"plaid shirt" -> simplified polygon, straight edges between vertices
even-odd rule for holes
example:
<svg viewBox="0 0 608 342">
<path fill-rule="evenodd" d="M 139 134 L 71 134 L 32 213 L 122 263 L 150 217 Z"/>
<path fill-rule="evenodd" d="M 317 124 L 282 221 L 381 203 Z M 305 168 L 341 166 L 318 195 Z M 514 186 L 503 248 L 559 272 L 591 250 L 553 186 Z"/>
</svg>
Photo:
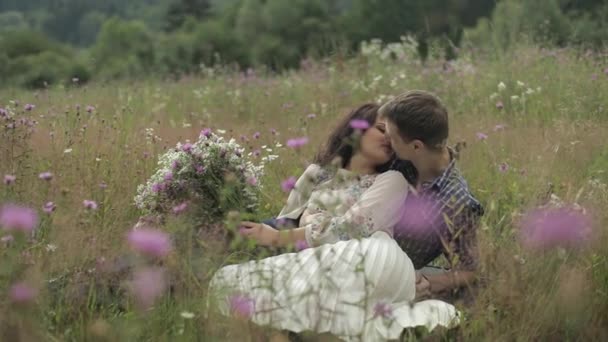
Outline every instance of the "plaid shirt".
<svg viewBox="0 0 608 342">
<path fill-rule="evenodd" d="M 456 161 L 451 150 L 452 161 L 442 175 L 431 182 L 422 183 L 418 195 L 430 204 L 429 216 L 431 228 L 415 231 L 403 226 L 395 228 L 395 239 L 411 259 L 416 269 L 424 267 L 443 253 L 446 257 L 453 269 L 466 270 L 476 270 L 478 263 L 476 232 L 478 222 L 484 211 L 481 205 L 469 191 L 467 183 L 460 173 L 456 166 Z M 417 174 L 411 163 L 402 161 L 393 168 L 397 168 L 412 184 L 416 183 Z M 405 211 L 404 215 L 420 215 L 420 213 L 414 213 Z M 412 193 L 407 196 L 417 196 Z"/>
</svg>

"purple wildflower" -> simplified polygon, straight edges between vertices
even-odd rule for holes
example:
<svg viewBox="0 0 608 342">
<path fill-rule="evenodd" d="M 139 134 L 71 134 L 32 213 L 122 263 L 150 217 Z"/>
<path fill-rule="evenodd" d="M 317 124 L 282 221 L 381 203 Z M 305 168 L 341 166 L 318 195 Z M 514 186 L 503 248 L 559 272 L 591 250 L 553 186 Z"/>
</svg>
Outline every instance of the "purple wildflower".
<svg viewBox="0 0 608 342">
<path fill-rule="evenodd" d="M 168 172 L 164 175 L 163 179 L 166 181 L 170 181 L 173 180 L 173 174 L 172 172 Z"/>
<path fill-rule="evenodd" d="M 36 298 L 38 291 L 29 285 L 24 282 L 19 282 L 12 285 L 10 289 L 9 296 L 10 300 L 15 303 L 20 303 L 20 304 L 32 302 Z"/>
<path fill-rule="evenodd" d="M 374 318 L 378 317 L 387 318 L 387 319 L 392 317 L 393 313 L 392 307 L 388 304 L 383 302 L 379 302 L 375 304 L 374 309 Z"/>
<path fill-rule="evenodd" d="M 201 138 L 203 136 L 204 136 L 208 138 L 211 136 L 211 130 L 210 128 L 207 128 L 203 129 L 200 133 Z"/>
<path fill-rule="evenodd" d="M 39 174 L 39 178 L 43 180 L 49 181 L 53 178 L 53 174 L 50 172 L 43 172 Z"/>
<path fill-rule="evenodd" d="M 132 230 L 128 233 L 127 238 L 131 248 L 142 254 L 154 257 L 164 257 L 171 251 L 172 247 L 169 235 L 162 231 L 148 228 L 140 228 L 142 229 Z"/>
<path fill-rule="evenodd" d="M 273 136 L 277 134 L 277 130 L 273 128 L 271 128 L 270 131 Z"/>
<path fill-rule="evenodd" d="M 44 213 L 50 214 L 55 211 L 56 207 L 56 206 L 53 202 L 49 201 L 50 202 L 45 203 L 42 209 Z"/>
<path fill-rule="evenodd" d="M 489 137 L 484 133 L 480 132 L 477 132 L 476 135 L 477 139 L 481 141 L 485 140 Z"/>
<path fill-rule="evenodd" d="M 294 189 L 297 181 L 295 177 L 292 176 L 288 178 L 281 183 L 281 187 L 284 192 L 289 192 Z"/>
<path fill-rule="evenodd" d="M 164 293 L 166 286 L 165 271 L 160 268 L 145 268 L 136 271 L 133 276 L 133 279 L 130 285 L 130 292 L 135 298 L 141 310 L 145 310 L 150 309 L 158 298 Z"/>
<path fill-rule="evenodd" d="M 179 161 L 177 160 L 175 160 L 173 161 L 171 166 L 173 170 L 175 170 L 179 168 L 181 167 L 179 166 L 181 166 Z"/>
<path fill-rule="evenodd" d="M 355 119 L 350 121 L 350 126 L 354 129 L 361 130 L 365 130 L 369 128 L 370 126 L 369 122 L 367 120 L 359 119 Z"/>
<path fill-rule="evenodd" d="M 301 251 L 310 247 L 306 241 L 304 240 L 298 240 L 297 242 L 296 240 L 295 247 L 296 251 Z"/>
<path fill-rule="evenodd" d="M 92 113 L 95 109 L 95 107 L 91 105 L 89 105 L 86 107 L 86 111 L 89 113 Z"/>
<path fill-rule="evenodd" d="M 27 104 L 24 106 L 24 110 L 29 111 L 33 110 L 35 107 L 35 105 L 31 104 Z"/>
<path fill-rule="evenodd" d="M 102 190 L 107 188 L 108 185 L 103 181 L 99 183 L 100 190 L 101 188 Z"/>
<path fill-rule="evenodd" d="M 10 204 L 5 204 L 0 210 L 0 225 L 7 231 L 19 231 L 27 233 L 33 231 L 36 227 L 38 223 L 38 214 L 32 209 L 27 207 Z"/>
<path fill-rule="evenodd" d="M 195 168 L 197 174 L 201 174 L 204 173 L 205 169 L 205 167 L 201 165 L 196 165 Z"/>
<path fill-rule="evenodd" d="M 250 318 L 254 314 L 255 306 L 255 301 L 247 296 L 241 295 L 234 295 L 229 298 L 230 305 L 230 309 L 233 314 L 238 317 L 246 319 Z"/>
<path fill-rule="evenodd" d="M 154 183 L 152 186 L 152 191 L 156 193 L 158 193 L 164 190 L 165 188 L 165 184 L 161 183 Z"/>
<path fill-rule="evenodd" d="M 289 139 L 286 144 L 288 146 L 292 148 L 298 148 L 303 146 L 307 144 L 309 141 L 308 137 L 299 137 L 301 138 L 297 138 Z"/>
<path fill-rule="evenodd" d="M 528 247 L 542 249 L 560 246 L 565 247 L 576 247 L 581 245 L 590 239 L 591 227 L 590 217 L 572 208 L 567 208 L 549 209 L 539 209 L 533 210 L 525 214 L 521 222 L 521 238 L 524 245 Z"/>
<path fill-rule="evenodd" d="M 498 168 L 501 173 L 506 173 L 509 169 L 509 165 L 507 163 L 503 162 L 504 163 L 499 164 Z"/>
<path fill-rule="evenodd" d="M 177 215 L 178 215 L 184 212 L 188 207 L 188 202 L 184 202 L 182 203 L 177 205 L 172 208 L 172 212 Z"/>
<path fill-rule="evenodd" d="M 93 200 L 89 200 L 85 199 L 84 201 L 83 199 L 83 206 L 87 209 L 91 210 L 95 210 L 98 208 L 98 204 L 94 201 Z"/>
<path fill-rule="evenodd" d="M 395 230 L 395 235 L 397 236 L 401 235 L 405 236 L 412 235 L 423 235 L 431 230 L 435 228 L 435 221 L 433 217 L 433 201 L 426 197 L 411 194 L 406 197 L 403 207 L 401 219 Z"/>
<path fill-rule="evenodd" d="M 253 156 L 255 157 L 259 157 L 261 155 L 261 151 L 258 149 L 257 149 L 253 151 Z"/>
<path fill-rule="evenodd" d="M 15 182 L 16 178 L 16 176 L 7 174 L 5 176 L 4 174 L 4 179 L 3 181 L 5 185 L 9 185 Z"/>
<path fill-rule="evenodd" d="M 261 134 L 259 133 L 261 132 L 256 132 L 253 134 L 253 138 L 255 139 L 259 139 Z"/>
<path fill-rule="evenodd" d="M 256 186 L 258 184 L 258 180 L 255 177 L 251 176 L 252 177 L 248 177 L 246 181 L 247 181 L 248 184 L 252 186 Z"/>
<path fill-rule="evenodd" d="M 193 145 L 190 143 L 186 143 L 181 146 L 182 151 L 189 153 L 193 152 L 192 151 Z"/>
<path fill-rule="evenodd" d="M 496 104 L 496 108 L 500 110 L 504 108 L 504 105 L 502 101 L 498 101 Z"/>
</svg>

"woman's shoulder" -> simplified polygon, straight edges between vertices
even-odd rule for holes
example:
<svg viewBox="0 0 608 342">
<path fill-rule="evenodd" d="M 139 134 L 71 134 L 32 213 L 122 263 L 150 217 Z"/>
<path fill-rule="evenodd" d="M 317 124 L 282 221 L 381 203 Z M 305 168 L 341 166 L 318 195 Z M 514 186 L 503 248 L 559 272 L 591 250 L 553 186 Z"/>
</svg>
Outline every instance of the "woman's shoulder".
<svg viewBox="0 0 608 342">
<path fill-rule="evenodd" d="M 377 185 L 396 187 L 407 187 L 408 183 L 406 179 L 402 173 L 394 170 L 390 170 L 385 172 L 378 174 L 375 179 L 374 184 Z"/>
</svg>

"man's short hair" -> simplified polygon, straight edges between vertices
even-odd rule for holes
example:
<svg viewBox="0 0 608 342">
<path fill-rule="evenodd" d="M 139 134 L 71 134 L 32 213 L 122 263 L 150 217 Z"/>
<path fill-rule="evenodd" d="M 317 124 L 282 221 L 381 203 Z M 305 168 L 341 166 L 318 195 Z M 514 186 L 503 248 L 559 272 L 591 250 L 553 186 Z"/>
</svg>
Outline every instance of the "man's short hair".
<svg viewBox="0 0 608 342">
<path fill-rule="evenodd" d="M 384 104 L 379 110 L 381 116 L 391 121 L 398 127 L 400 135 L 404 141 L 409 142 L 413 140 L 420 140 L 429 148 L 434 149 L 442 147 L 446 144 L 449 132 L 448 121 L 448 114 L 447 110 L 438 97 L 431 93 L 425 91 L 415 90 L 401 94 Z"/>
</svg>

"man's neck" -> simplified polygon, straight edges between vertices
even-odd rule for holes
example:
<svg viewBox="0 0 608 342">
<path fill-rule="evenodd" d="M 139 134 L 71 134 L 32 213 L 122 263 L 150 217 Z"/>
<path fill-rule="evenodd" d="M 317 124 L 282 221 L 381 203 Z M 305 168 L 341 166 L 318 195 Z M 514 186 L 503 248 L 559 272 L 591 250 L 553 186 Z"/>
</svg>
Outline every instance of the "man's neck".
<svg viewBox="0 0 608 342">
<path fill-rule="evenodd" d="M 449 166 L 451 159 L 450 153 L 447 147 L 444 147 L 441 151 L 435 152 L 429 152 L 428 156 L 422 160 L 414 162 L 414 167 L 415 166 L 418 172 L 418 186 L 424 183 L 434 181 L 436 178 L 441 176 Z"/>
</svg>

